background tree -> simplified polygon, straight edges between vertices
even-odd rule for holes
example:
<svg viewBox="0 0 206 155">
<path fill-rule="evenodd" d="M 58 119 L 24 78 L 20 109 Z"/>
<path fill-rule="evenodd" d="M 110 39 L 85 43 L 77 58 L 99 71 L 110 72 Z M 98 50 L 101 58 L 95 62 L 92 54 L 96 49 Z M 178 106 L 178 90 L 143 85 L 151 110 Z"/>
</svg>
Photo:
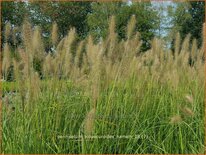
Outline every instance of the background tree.
<svg viewBox="0 0 206 155">
<path fill-rule="evenodd" d="M 173 39 L 174 37 L 174 35 L 178 32 L 180 32 L 181 37 L 184 38 L 189 33 L 191 34 L 191 38 L 196 38 L 198 41 L 198 45 L 199 47 L 202 43 L 202 28 L 205 18 L 205 2 L 203 1 L 191 1 L 187 2 L 181 2 L 175 3 L 175 5 L 169 7 L 168 11 L 170 16 L 172 17 L 172 21 L 173 27 L 170 32 Z"/>
<path fill-rule="evenodd" d="M 35 8 L 35 10 L 32 15 L 33 19 L 32 21 L 35 21 L 35 18 L 38 19 L 40 24 L 42 24 L 42 20 L 48 23 L 45 25 L 48 25 L 53 22 L 55 21 L 57 24 L 59 29 L 60 37 L 61 35 L 63 36 L 67 34 L 69 28 L 74 27 L 75 27 L 79 36 L 83 37 L 87 34 L 88 30 L 86 22 L 86 17 L 89 12 L 91 12 L 90 2 L 42 2 L 37 2 L 33 3 L 30 3 L 30 9 Z M 40 13 L 38 14 L 36 16 L 36 13 Z M 35 17 L 38 15 L 40 17 Z M 51 28 L 52 27 L 48 28 L 51 29 Z M 40 16 L 43 15 L 42 17 Z"/>
<path fill-rule="evenodd" d="M 15 35 L 17 35 L 20 28 L 22 24 L 25 17 L 26 16 L 28 15 L 28 11 L 26 9 L 26 5 L 25 3 L 15 2 L 14 1 L 8 2 L 4 2 L 6 1 L 0 3 L 2 3 L 1 16 L 1 33 L 2 35 L 1 39 L 2 43 L 5 42 L 5 35 L 3 35 L 5 31 L 6 24 L 9 23 L 11 24 L 11 30 L 9 30 L 15 32 Z M 12 35 L 10 35 L 7 41 L 9 44 L 13 45 L 15 44 L 14 41 L 12 43 Z M 20 37 L 18 34 L 18 39 L 15 41 L 19 42 L 20 41 Z M 9 33 L 12 34 L 11 32 Z M 14 33 L 13 36 L 14 38 Z M 2 49 L 2 44 L 1 47 Z M 15 25 L 15 29 L 14 27 Z"/>
<path fill-rule="evenodd" d="M 116 22 L 116 31 L 118 34 L 119 39 L 124 39 L 125 35 L 126 25 L 131 16 L 135 14 L 137 23 L 134 29 L 140 32 L 143 43 L 142 50 L 146 50 L 150 48 L 150 40 L 155 36 L 161 37 L 162 29 L 168 30 L 160 22 L 165 21 L 163 17 L 167 20 L 164 16 L 164 6 L 159 8 L 150 2 L 109 2 L 105 3 L 95 2 L 65 2 L 53 1 L 37 2 L 33 1 L 25 2 L 2 2 L 2 24 L 1 26 L 3 35 L 6 22 L 11 22 L 11 31 L 15 32 L 17 36 L 17 42 L 21 42 L 20 36 L 17 29 L 21 29 L 21 26 L 25 17 L 31 22 L 33 26 L 37 25 L 41 26 L 43 38 L 47 49 L 51 48 L 51 37 L 52 23 L 56 22 L 58 26 L 58 34 L 60 39 L 67 34 L 70 27 L 75 27 L 80 39 L 85 38 L 90 32 L 98 42 L 101 37 L 106 38 L 110 16 L 114 15 Z M 199 47 L 202 41 L 201 32 L 205 14 L 204 12 L 205 2 L 201 1 L 197 1 L 195 2 L 177 2 L 179 3 L 170 2 L 167 18 L 168 17 L 172 19 L 171 23 L 165 26 L 172 27 L 168 36 L 170 36 L 163 40 L 169 40 L 169 38 L 174 38 L 175 32 L 180 32 L 181 37 L 185 37 L 190 32 L 193 38 L 197 38 Z M 12 41 L 12 36 L 10 36 L 9 41 L 10 45 L 18 44 L 13 42 Z M 1 42 L 5 42 L 4 35 Z M 14 30 L 14 27 L 18 27 L 19 28 Z"/>
<path fill-rule="evenodd" d="M 23 20 L 25 16 L 28 12 L 26 9 L 26 4 L 22 2 L 21 3 L 19 2 L 14 1 L 6 2 L 5 1 L 0 3 L 2 3 L 1 16 L 2 14 L 1 19 L 2 24 L 1 25 L 3 29 L 4 27 L 7 22 L 9 22 L 13 25 L 17 26 L 21 26 Z"/>
<path fill-rule="evenodd" d="M 205 21 L 205 1 L 191 1 L 189 2 L 190 6 L 188 10 L 189 15 L 190 13 L 191 18 L 184 23 L 183 22 L 182 29 L 181 28 L 180 32 L 184 38 L 188 32 L 189 33 L 192 35 L 192 38 L 196 38 L 198 41 L 198 45 L 199 47 L 202 43 L 202 32 L 203 24 Z"/>
<path fill-rule="evenodd" d="M 50 39 L 49 41 L 50 34 L 52 27 L 52 23 L 55 22 L 57 23 L 58 27 L 59 36 L 62 37 L 66 35 L 70 27 L 75 27 L 77 32 L 80 37 L 80 38 L 84 38 L 87 34 L 88 32 L 88 28 L 86 20 L 87 19 L 86 17 L 89 12 L 91 12 L 90 2 L 53 2 L 49 1 L 45 2 L 31 2 L 33 1 L 25 3 L 26 2 L 2 2 L 2 30 L 4 30 L 3 28 L 8 21 L 10 21 L 10 22 L 13 27 L 16 26 L 21 26 L 21 25 L 26 16 L 32 24 L 32 26 L 37 25 L 41 26 L 43 34 L 44 40 L 48 46 Z"/>
<path fill-rule="evenodd" d="M 143 43 L 142 50 L 146 50 L 150 48 L 150 40 L 154 37 L 155 33 L 155 32 L 159 26 L 157 12 L 152 7 L 151 3 L 149 2 L 144 2 L 140 3 L 136 2 L 131 3 L 121 2 L 113 2 L 103 3 L 93 2 L 92 5 L 92 12 L 87 16 L 87 20 L 90 32 L 95 38 L 97 41 L 100 37 L 104 37 L 103 38 L 107 35 L 109 19 L 110 16 L 114 15 L 116 20 L 116 26 L 117 30 L 116 31 L 118 34 L 120 39 L 126 38 L 125 37 L 126 26 L 128 22 L 128 21 L 132 15 L 135 15 L 137 22 L 136 27 L 135 25 L 135 30 L 140 32 Z"/>
</svg>

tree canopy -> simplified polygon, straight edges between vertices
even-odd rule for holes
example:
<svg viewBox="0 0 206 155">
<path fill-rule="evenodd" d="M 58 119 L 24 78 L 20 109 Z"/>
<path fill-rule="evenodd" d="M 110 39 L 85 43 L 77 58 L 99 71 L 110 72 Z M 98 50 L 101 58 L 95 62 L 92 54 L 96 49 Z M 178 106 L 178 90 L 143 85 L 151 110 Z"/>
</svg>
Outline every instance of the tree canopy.
<svg viewBox="0 0 206 155">
<path fill-rule="evenodd" d="M 149 41 L 153 38 L 155 34 L 155 30 L 159 27 L 157 12 L 151 7 L 151 3 L 150 2 L 146 2 L 142 3 L 134 2 L 132 4 L 116 2 L 109 2 L 107 3 L 93 3 L 92 6 L 92 13 L 88 14 L 88 23 L 90 30 L 91 34 L 92 34 L 97 38 L 103 37 L 103 38 L 107 35 L 109 19 L 112 15 L 116 17 L 116 32 L 117 32 L 120 39 L 125 38 L 126 28 L 126 26 L 129 20 L 132 15 L 135 15 L 137 23 L 135 26 L 135 30 L 140 32 L 141 36 L 141 38 L 143 41 L 143 50 L 149 49 L 150 45 Z"/>
<path fill-rule="evenodd" d="M 189 33 L 191 34 L 191 38 L 195 38 L 199 41 L 198 42 L 199 47 L 202 43 L 202 32 L 203 24 L 205 21 L 205 2 L 203 1 L 190 1 L 188 2 L 180 2 L 176 3 L 175 7 L 171 7 L 169 8 L 169 12 L 170 16 L 172 16 L 173 27 L 171 31 L 171 34 L 175 35 L 178 31 L 183 39 L 186 35 Z"/>
<path fill-rule="evenodd" d="M 90 33 L 95 39 L 97 41 L 101 38 L 105 38 L 108 33 L 109 20 L 111 16 L 115 16 L 116 32 L 118 35 L 119 40 L 124 39 L 126 32 L 126 26 L 131 16 L 135 14 L 136 21 L 135 30 L 140 32 L 142 41 L 143 41 L 142 50 L 144 51 L 150 48 L 150 42 L 155 35 L 158 36 L 157 32 L 161 27 L 160 23 L 162 16 L 159 9 L 155 9 L 151 2 L 104 2 L 69 2 L 51 1 L 37 2 L 33 1 L 23 2 L 13 1 L 7 2 L 3 1 L 2 4 L 2 33 L 4 33 L 6 23 L 10 22 L 12 32 L 14 27 L 21 29 L 21 26 L 25 18 L 29 20 L 33 26 L 38 24 L 41 28 L 44 41 L 48 43 L 51 42 L 52 23 L 57 23 L 59 38 L 63 38 L 67 33 L 70 28 L 75 27 L 77 33 L 79 37 L 78 39 L 83 39 Z M 172 18 L 173 27 L 170 32 L 171 36 L 170 38 L 174 38 L 174 34 L 178 31 L 183 38 L 190 32 L 192 38 L 198 38 L 198 44 L 201 45 L 202 39 L 202 25 L 204 22 L 205 13 L 204 12 L 205 2 L 201 1 L 196 1 L 194 2 L 186 2 L 170 3 L 176 5 L 171 5 L 167 11 L 168 13 L 168 17 Z M 3 35 L 2 39 L 3 43 L 5 39 Z"/>
<path fill-rule="evenodd" d="M 127 23 L 131 15 L 135 15 L 137 20 L 137 24 L 135 29 L 141 32 L 141 39 L 143 40 L 143 44 L 144 50 L 149 48 L 149 40 L 151 40 L 154 35 L 154 33 L 158 26 L 156 20 L 157 19 L 156 12 L 152 10 L 151 3 L 133 3 L 129 4 L 125 2 L 110 2 L 106 3 L 92 2 L 26 2 L 3 2 L 2 11 L 2 27 L 9 21 L 13 26 L 20 26 L 25 18 L 26 16 L 33 25 L 40 25 L 45 38 L 49 37 L 52 27 L 52 23 L 56 22 L 58 26 L 59 34 L 62 37 L 66 35 L 69 28 L 75 27 L 78 34 L 82 39 L 90 32 L 95 38 L 97 41 L 101 37 L 105 37 L 107 33 L 109 17 L 113 15 L 116 16 L 116 25 L 118 34 L 120 39 L 123 39 L 125 36 L 125 31 Z"/>
</svg>

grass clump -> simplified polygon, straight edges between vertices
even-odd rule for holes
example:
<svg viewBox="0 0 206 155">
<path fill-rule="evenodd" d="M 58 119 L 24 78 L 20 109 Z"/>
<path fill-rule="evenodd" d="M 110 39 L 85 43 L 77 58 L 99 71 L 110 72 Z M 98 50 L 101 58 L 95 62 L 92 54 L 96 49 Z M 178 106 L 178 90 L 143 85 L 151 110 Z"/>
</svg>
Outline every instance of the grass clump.
<svg viewBox="0 0 206 155">
<path fill-rule="evenodd" d="M 116 35 L 114 17 L 111 17 L 108 36 L 105 40 L 95 44 L 91 35 L 82 41 L 76 40 L 76 33 L 74 28 L 70 29 L 67 35 L 59 41 L 57 23 L 53 24 L 51 41 L 54 52 L 45 52 L 41 31 L 38 26 L 33 30 L 27 21 L 23 24 L 22 35 L 23 44 L 16 49 L 18 57 L 13 57 L 11 62 L 8 54 L 9 44 L 5 44 L 4 63 L 3 67 L 4 79 L 7 79 L 8 67 L 13 66 L 14 82 L 15 87 L 11 87 L 12 83 L 4 82 L 4 97 L 5 103 L 3 109 L 3 153 L 118 153 L 139 153 L 159 153 L 203 153 L 204 143 L 204 87 L 204 51 L 202 47 L 198 49 L 196 40 L 192 41 L 192 46 L 189 45 L 190 36 L 188 35 L 180 46 L 180 35 L 176 34 L 175 51 L 163 48 L 161 39 L 153 38 L 151 49 L 143 53 L 140 51 L 142 43 L 139 32 L 134 32 L 135 18 L 132 16 L 128 24 L 126 40 L 119 40 Z M 38 60 L 40 70 L 34 66 Z M 14 94 L 8 93 L 14 89 Z"/>
</svg>

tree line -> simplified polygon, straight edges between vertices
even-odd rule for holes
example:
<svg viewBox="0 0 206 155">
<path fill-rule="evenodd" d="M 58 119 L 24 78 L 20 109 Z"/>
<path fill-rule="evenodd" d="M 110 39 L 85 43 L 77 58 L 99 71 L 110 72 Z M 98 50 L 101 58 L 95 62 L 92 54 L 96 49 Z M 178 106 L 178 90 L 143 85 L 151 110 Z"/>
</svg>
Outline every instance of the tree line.
<svg viewBox="0 0 206 155">
<path fill-rule="evenodd" d="M 105 38 L 108 33 L 108 22 L 111 16 L 114 15 L 116 24 L 116 31 L 120 40 L 125 38 L 126 28 L 128 21 L 132 15 L 135 15 L 137 23 L 134 29 L 140 32 L 143 43 L 141 51 L 145 51 L 151 47 L 150 42 L 157 33 L 158 29 L 165 23 L 161 20 L 162 16 L 160 16 L 159 10 L 155 9 L 151 2 L 110 2 L 67 2 L 51 1 L 39 2 L 31 1 L 25 2 L 13 1 L 11 2 L 2 2 L 2 25 L 1 23 L 2 34 L 5 33 L 5 25 L 10 21 L 12 31 L 18 36 L 18 31 L 20 31 L 23 21 L 28 20 L 33 25 L 38 25 L 41 27 L 44 40 L 47 49 L 51 49 L 50 39 L 52 27 L 52 25 L 55 21 L 58 27 L 58 31 L 59 39 L 63 38 L 67 33 L 70 28 L 75 27 L 79 40 L 84 39 L 90 33 L 97 42 Z M 171 2 L 173 5 L 168 6 L 165 10 L 169 15 L 164 20 L 170 17 L 172 19 L 170 25 L 169 34 L 171 45 L 173 45 L 173 38 L 178 31 L 182 37 L 185 37 L 189 32 L 193 38 L 198 39 L 198 44 L 201 45 L 202 39 L 202 24 L 204 23 L 205 13 L 205 2 L 203 1 L 191 2 Z M 2 43 L 5 42 L 5 37 L 2 35 Z M 13 47 L 15 45 L 10 38 L 10 43 Z M 20 38 L 16 42 L 21 43 Z"/>
</svg>

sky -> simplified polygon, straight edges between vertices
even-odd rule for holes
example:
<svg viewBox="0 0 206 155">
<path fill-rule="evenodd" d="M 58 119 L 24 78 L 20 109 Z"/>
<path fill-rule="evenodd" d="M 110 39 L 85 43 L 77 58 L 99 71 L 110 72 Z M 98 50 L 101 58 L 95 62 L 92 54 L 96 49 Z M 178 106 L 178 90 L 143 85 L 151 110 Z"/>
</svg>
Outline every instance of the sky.
<svg viewBox="0 0 206 155">
<path fill-rule="evenodd" d="M 153 7 L 163 16 L 164 16 L 164 19 L 161 19 L 160 25 L 160 29 L 157 31 L 157 35 L 161 36 L 159 37 L 164 37 L 168 35 L 169 31 L 169 28 L 172 27 L 171 17 L 168 16 L 167 11 L 167 7 L 170 6 L 175 6 L 175 3 L 172 2 L 172 0 L 152 0 L 152 2 L 151 2 Z M 132 2 L 132 0 L 126 0 L 128 1 L 128 5 L 130 5 Z M 161 7 L 163 8 L 161 12 L 160 6 Z"/>
<path fill-rule="evenodd" d="M 157 33 L 160 33 L 162 37 L 163 37 L 167 36 L 169 28 L 172 27 L 171 17 L 168 16 L 167 9 L 168 6 L 175 6 L 175 4 L 173 2 L 169 1 L 152 1 L 152 3 L 153 7 L 157 9 L 158 12 L 162 14 L 163 17 L 164 15 L 164 19 L 161 20 L 160 30 L 161 31 Z M 163 8 L 161 12 L 160 6 L 161 7 Z"/>
</svg>

